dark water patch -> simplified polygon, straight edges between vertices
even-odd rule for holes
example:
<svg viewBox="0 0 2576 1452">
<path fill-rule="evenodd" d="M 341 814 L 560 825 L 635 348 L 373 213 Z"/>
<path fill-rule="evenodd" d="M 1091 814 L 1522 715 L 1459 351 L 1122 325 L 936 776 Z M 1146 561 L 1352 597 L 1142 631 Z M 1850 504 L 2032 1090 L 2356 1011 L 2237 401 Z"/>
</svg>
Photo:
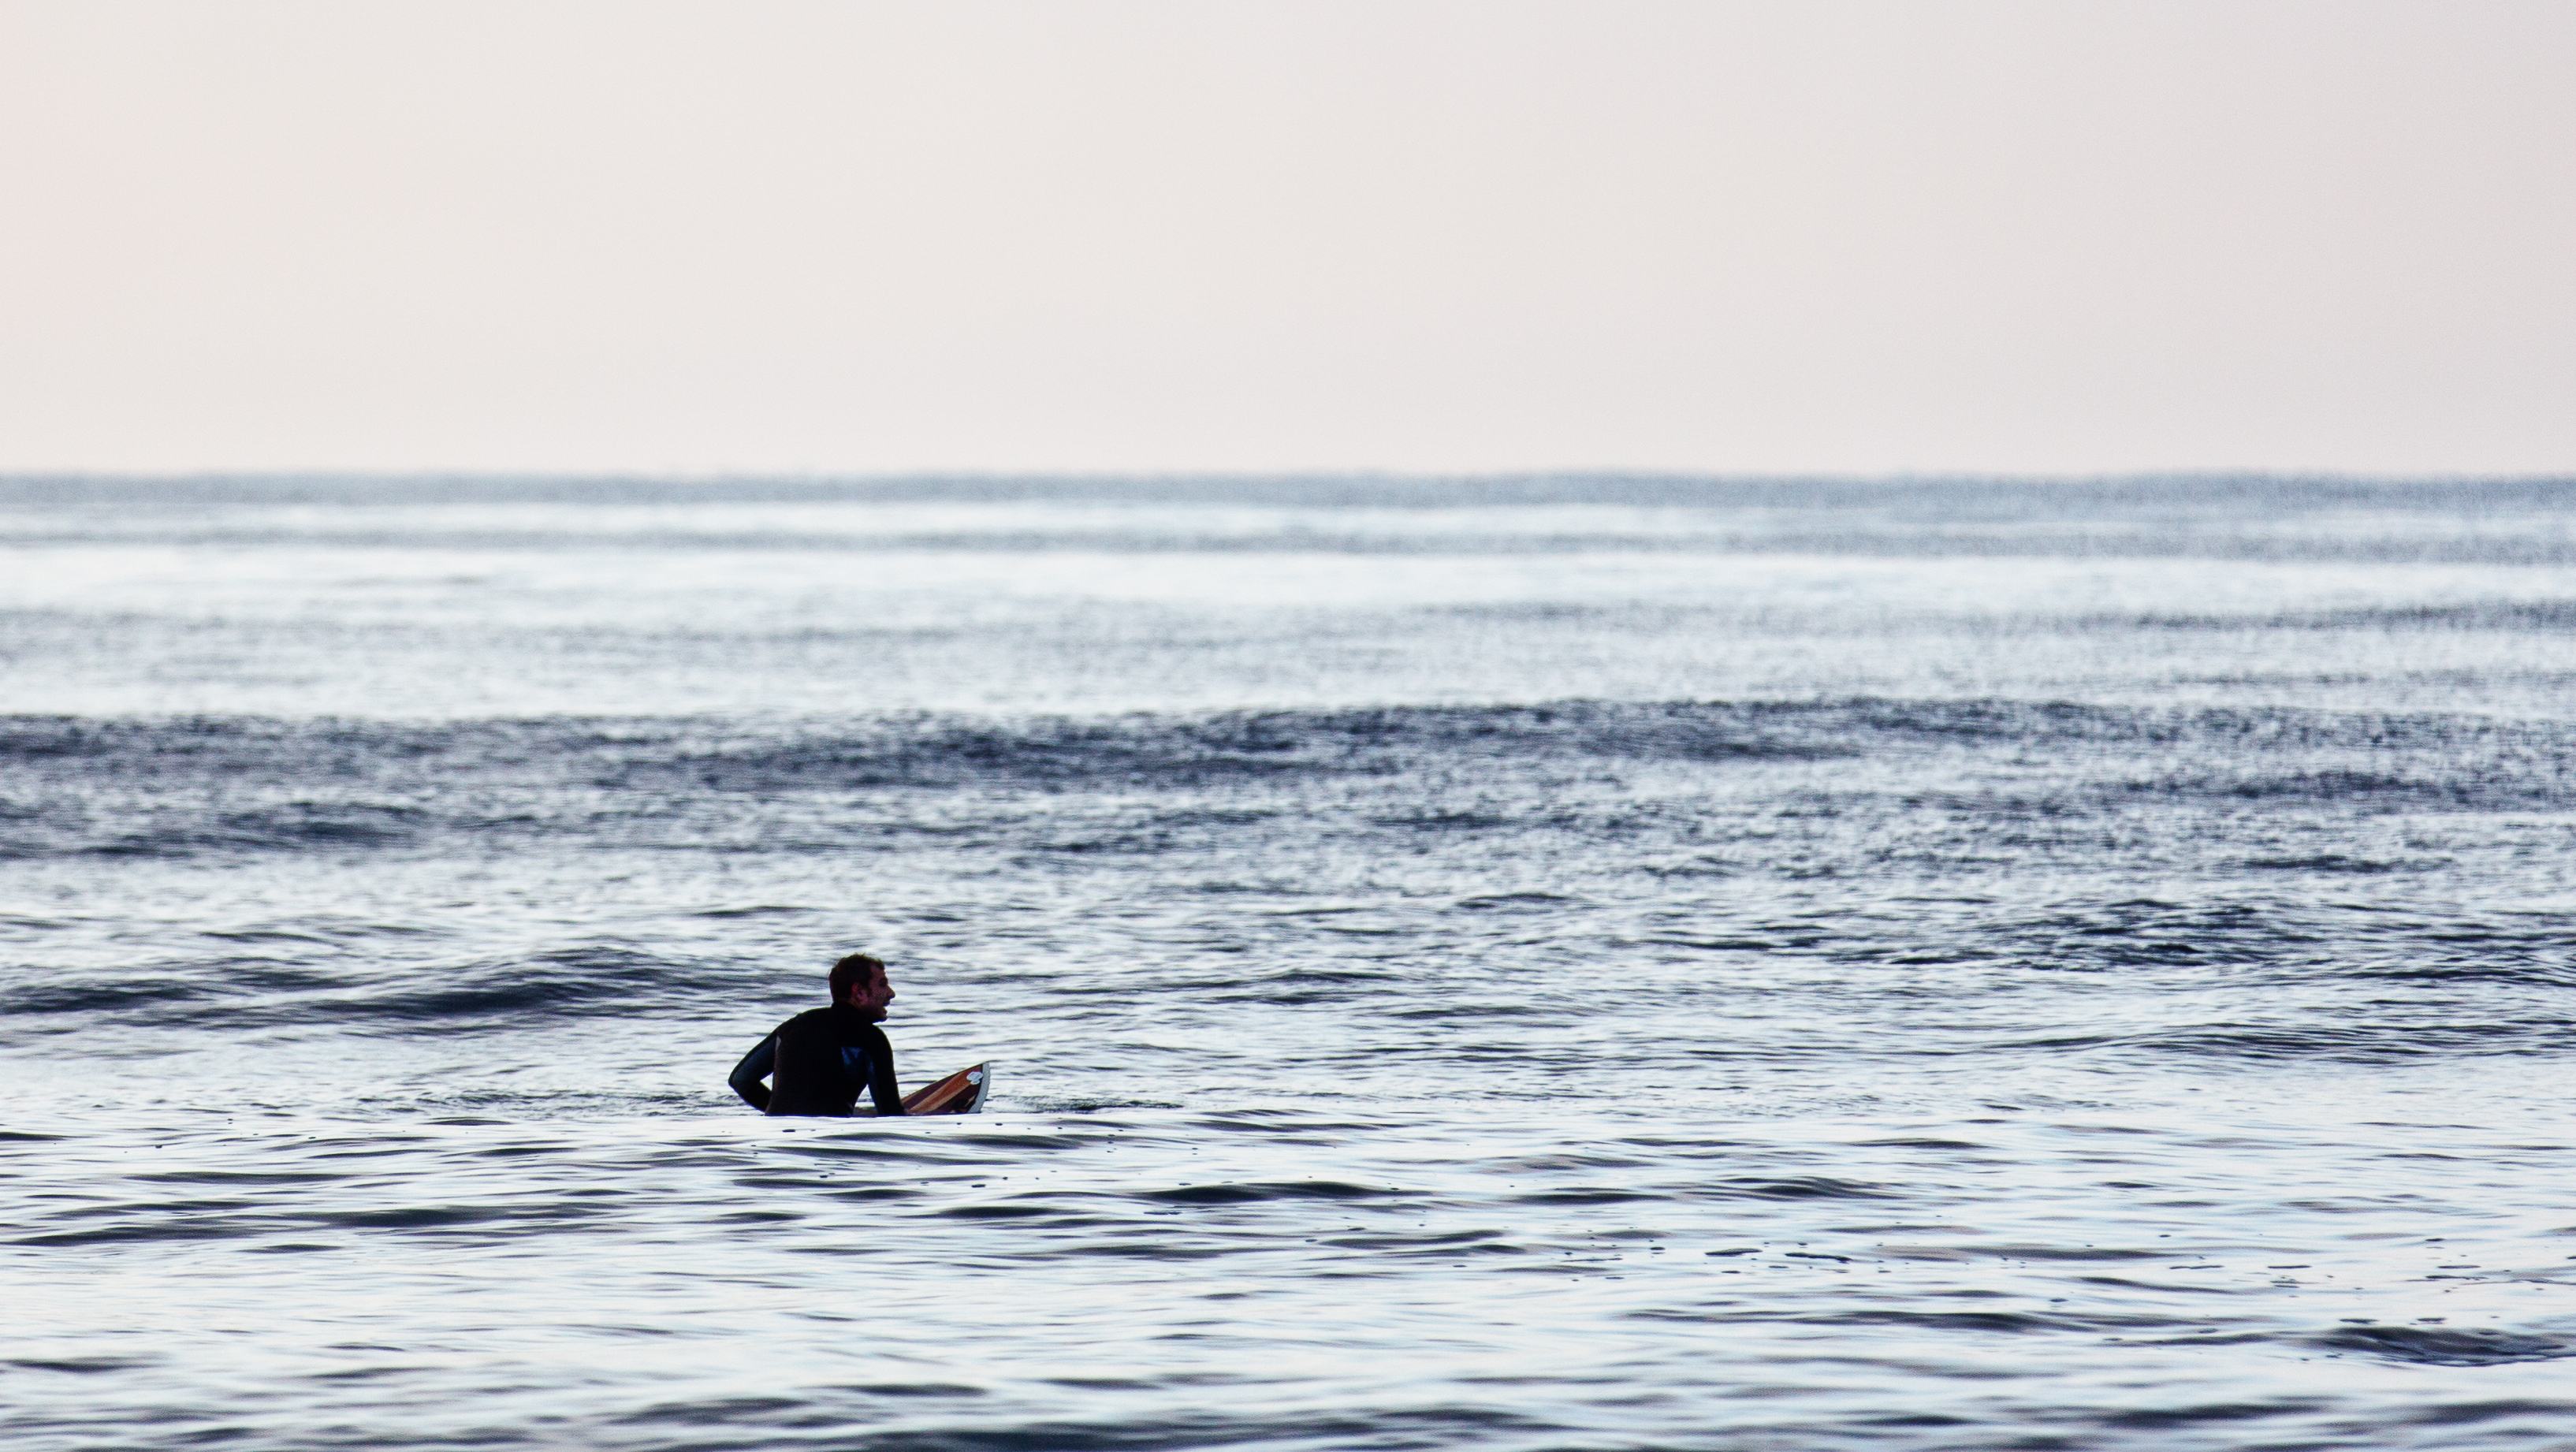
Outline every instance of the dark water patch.
<svg viewBox="0 0 2576 1452">
<path fill-rule="evenodd" d="M 1476 912 L 1553 911 L 1572 906 L 1582 906 L 1582 899 L 1544 892 L 1520 892 L 1458 899 L 1454 905 L 1457 909 Z"/>
<path fill-rule="evenodd" d="M 2576 1345 L 2556 1337 L 2507 1331 L 2394 1325 L 2347 1326 L 2307 1339 L 2303 1344 L 2326 1351 L 2363 1353 L 2393 1361 L 2425 1365 L 2472 1366 L 2561 1359 L 2576 1356 Z"/>
<path fill-rule="evenodd" d="M 2576 961 L 2551 962 L 2529 949 L 2459 958 L 2451 961 L 2401 962 L 2348 967 L 2340 965 L 2331 970 L 2331 977 L 2359 982 L 2373 981 L 2468 986 L 2487 984 L 2525 985 L 2555 989 L 2576 988 Z"/>
<path fill-rule="evenodd" d="M 693 999 L 712 989 L 762 987 L 759 976 L 617 946 L 585 945 L 540 951 L 521 958 L 418 963 L 393 971 L 357 966 L 345 972 L 264 961 L 226 961 L 175 968 L 155 976 L 110 984 L 37 986 L 0 997 L 0 1007 L 27 1013 L 118 1013 L 138 1022 L 215 1029 L 295 1028 L 311 1031 L 446 1033 L 513 1030 L 548 1020 L 649 1011 L 656 1004 Z"/>
<path fill-rule="evenodd" d="M 90 1356 L 52 1359 L 19 1358 L 0 1363 L 14 1369 L 80 1375 L 136 1370 L 157 1364 L 160 1358 L 148 1357 Z"/>
<path fill-rule="evenodd" d="M 1221 1259 L 1239 1253 L 1232 1249 L 1173 1242 L 1163 1230 L 1137 1232 L 1137 1238 L 1125 1241 L 1096 1241 L 1067 1248 L 1060 1253 L 1078 1257 L 1095 1257 L 1119 1260 L 1192 1261 Z"/>
<path fill-rule="evenodd" d="M 1155 827 L 1179 829 L 1198 828 L 1226 828 L 1250 826 L 1274 820 L 1282 814 L 1274 811 L 1238 809 L 1208 809 L 1164 813 L 1152 818 Z"/>
<path fill-rule="evenodd" d="M 1660 947 L 1673 947 L 1712 952 L 1771 952 L 1782 945 L 1767 939 L 1728 937 L 1702 938 L 1673 933 L 1657 933 L 1637 939 L 1639 943 Z"/>
<path fill-rule="evenodd" d="M 2172 1250 L 2031 1244 L 1975 1244 L 1955 1248 L 1960 1255 L 2013 1260 L 2080 1263 L 2135 1261 L 2169 1261 L 2174 1254 Z"/>
<path fill-rule="evenodd" d="M 1322 1238 L 1319 1242 L 1341 1248 L 1393 1251 L 1427 1255 L 1482 1254 L 1530 1254 L 1525 1247 L 1497 1242 L 1504 1232 L 1487 1229 L 1475 1229 L 1443 1233 L 1426 1231 L 1414 1234 L 1342 1235 Z"/>
<path fill-rule="evenodd" d="M 1659 1191 L 1613 1187 L 1575 1187 L 1527 1192 L 1509 1197 L 1511 1203 L 1547 1206 L 1603 1205 L 1669 1199 L 1670 1195 Z"/>
<path fill-rule="evenodd" d="M 2329 770 L 2282 775 L 2229 778 L 2169 778 L 2161 781 L 2130 783 L 2129 791 L 2163 795 L 2194 793 L 2257 800 L 2285 799 L 2317 802 L 2362 801 L 2448 808 L 2494 803 L 2499 792 L 2510 797 L 2513 806 L 2551 799 L 2538 782 L 2486 779 L 2422 779 L 2356 770 Z"/>
<path fill-rule="evenodd" d="M 1195 1205 L 1237 1204 L 1282 1201 L 1347 1201 L 1376 1200 L 1403 1196 L 1407 1191 L 1333 1181 L 1319 1181 L 1212 1184 L 1137 1192 L 1137 1198 L 1172 1204 Z"/>
<path fill-rule="evenodd" d="M 1891 1137 L 1854 1141 L 1855 1146 L 1864 1147 L 1914 1148 L 1941 1150 L 1981 1151 L 1990 1147 L 1974 1142 L 1933 1137 Z"/>
<path fill-rule="evenodd" d="M 1071 1135 L 1034 1132 L 969 1132 L 944 1135 L 945 1143 L 955 1146 L 1008 1151 L 1057 1150 L 1080 1149 L 1096 1143 L 1094 1139 Z"/>
<path fill-rule="evenodd" d="M 2440 861 L 2383 861 L 2328 853 L 2308 856 L 2247 859 L 2242 865 L 2247 869 L 2263 871 L 2300 871 L 2373 875 L 2397 872 L 2430 870 L 2447 864 Z"/>
<path fill-rule="evenodd" d="M 373 845 L 410 840 L 427 814 L 418 808 L 399 804 L 294 802 L 275 809 L 228 814 L 218 820 L 227 835 L 226 845 L 243 844 L 286 849 L 318 845 Z"/>
<path fill-rule="evenodd" d="M 262 1226 L 246 1222 L 205 1217 L 186 1221 L 170 1222 L 120 1223 L 83 1229 L 36 1232 L 11 1236 L 6 1243 L 31 1247 L 54 1248 L 127 1244 L 147 1244 L 228 1239 L 264 1233 Z"/>
<path fill-rule="evenodd" d="M 1656 1156 L 1596 1151 L 1586 1151 L 1537 1156 L 1518 1157 L 1496 1167 L 1516 1172 L 1590 1171 L 1604 1169 L 1645 1169 L 1658 1161 Z M 1686 1141 L 1676 1143 L 1690 1149 L 1723 1153 L 1731 1147 L 1726 1142 Z M 1636 1140 L 1623 1140 L 1622 1143 L 1637 1144 Z"/>
<path fill-rule="evenodd" d="M 66 930 L 77 926 L 73 921 L 63 919 L 39 917 L 20 914 L 0 913 L 0 931 L 41 933 Z"/>
<path fill-rule="evenodd" d="M 0 760 L 33 761 L 50 758 L 100 756 L 116 751 L 123 736 L 112 727 L 105 728 L 82 719 L 66 717 L 42 718 L 0 718 Z"/>
<path fill-rule="evenodd" d="M 590 1224 L 612 1213 L 603 1207 L 563 1202 L 532 1205 L 400 1205 L 346 1209 L 310 1208 L 290 1199 L 154 1203 L 105 1206 L 56 1218 L 106 1218 L 108 1223 L 78 1228 L 44 1229 L 13 1237 L 10 1243 L 34 1247 L 174 1244 L 259 1238 L 289 1227 L 303 1233 L 323 1228 L 377 1232 L 463 1232 L 502 1238 L 545 1233 Z"/>
<path fill-rule="evenodd" d="M 0 1016 L 121 1013 L 144 1007 L 166 1014 L 172 1007 L 205 997 L 207 991 L 194 985 L 158 976 L 123 980 L 43 984 L 0 991 Z"/>
<path fill-rule="evenodd" d="M 1547 1420 L 1476 1405 L 1349 1412 L 1311 1411 L 1256 1416 L 1189 1410 L 1130 1420 L 1033 1419 L 1009 1425 L 866 1429 L 863 1443 L 869 1452 L 1183 1452 L 1200 1448 L 1296 1449 L 1330 1447 L 1426 1448 L 1454 1444 L 1463 1438 L 1514 1433 L 1542 1434 L 1556 1426 Z M 770 1446 L 780 1437 L 847 1432 L 868 1422 L 864 1401 L 792 1402 L 773 1408 L 768 1403 L 785 1399 L 731 1398 L 699 1403 L 666 1403 L 617 1418 L 615 1425 L 742 1429 L 760 1433 L 757 1443 L 729 1433 L 720 1442 L 691 1442 L 692 1447 Z"/>
<path fill-rule="evenodd" d="M 1146 787 L 1166 790 L 1346 769 L 1348 764 L 1292 756 L 1296 743 L 1227 738 L 1230 734 L 1136 718 L 1100 720 L 1042 719 L 1008 727 L 933 718 L 894 721 L 867 734 L 746 744 L 713 754 L 684 753 L 662 760 L 626 760 L 598 784 L 620 790 L 691 788 L 730 793 L 829 788 L 948 787 L 987 782 L 1046 787 Z"/>
<path fill-rule="evenodd" d="M 690 1426 L 717 1426 L 785 1420 L 791 1425 L 814 1426 L 821 1421 L 808 1403 L 798 1398 L 737 1396 L 689 1403 L 662 1403 L 610 1419 L 612 1425 L 667 1424 Z"/>
<path fill-rule="evenodd" d="M 2391 1419 L 2400 1425 L 2462 1426 L 2508 1419 L 2562 1419 L 2576 1411 L 2576 1402 L 2523 1399 L 2497 1399 L 2488 1401 L 2446 1403 L 2410 1412 Z"/>
<path fill-rule="evenodd" d="M 2253 1062 L 2315 1060 L 2371 1065 L 2452 1060 L 2465 1057 L 2548 1054 L 2563 1051 L 2576 1018 L 2517 1018 L 2465 1024 L 2402 1019 L 2358 1028 L 2311 1025 L 2215 1024 L 2125 1036 L 2110 1041 L 2123 1050 Z"/>
<path fill-rule="evenodd" d="M 317 933 L 277 928 L 238 930 L 203 930 L 199 935 L 220 941 L 254 944 L 282 943 L 287 944 L 318 945 L 327 944 L 332 941 L 329 937 Z"/>
<path fill-rule="evenodd" d="M 187 1170 L 135 1174 L 131 1178 L 139 1182 L 149 1183 L 235 1185 L 301 1184 L 335 1182 L 349 1178 L 346 1174 L 326 1172 Z"/>
<path fill-rule="evenodd" d="M 935 1213 L 951 1218 L 973 1220 L 1045 1220 L 1051 1225 L 1063 1226 L 1104 1223 L 1096 1217 L 1070 1215 L 1056 1207 L 1045 1205 L 1027 1205 L 1003 1203 L 946 1207 Z"/>
<path fill-rule="evenodd" d="M 2491 600 L 2454 605 L 2422 605 L 2238 615 L 2148 614 L 2080 617 L 2065 623 L 2070 630 L 2136 629 L 2192 632 L 2377 630 L 2382 631 L 2576 631 L 2576 600 Z"/>
<path fill-rule="evenodd" d="M 1470 811 L 1418 811 L 1370 818 L 1372 825 L 1414 832 L 1481 832 L 1512 827 L 1516 822 L 1509 816 L 1490 812 Z"/>
<path fill-rule="evenodd" d="M 1874 1199 L 1902 1198 L 1903 1192 L 1883 1186 L 1822 1176 L 1807 1176 L 1783 1179 L 1733 1178 L 1719 1181 L 1700 1192 L 1721 1197 L 1777 1200 Z"/>
<path fill-rule="evenodd" d="M 363 804 L 298 803 L 271 809 L 214 813 L 200 823 L 173 823 L 145 830 L 123 833 L 84 848 L 89 854 L 109 857 L 177 857 L 197 854 L 391 846 L 413 841 L 427 816 L 417 808 Z"/>
<path fill-rule="evenodd" d="M 2144 1324 L 2167 1325 L 2167 1317 L 2131 1318 L 2009 1312 L 1911 1311 L 1875 1308 L 1849 1311 L 1786 1312 L 1764 1309 L 1695 1312 L 1677 1309 L 1638 1313 L 1641 1319 L 1736 1320 L 1818 1326 L 1965 1332 L 2011 1335 L 2097 1331 Z"/>
<path fill-rule="evenodd" d="M 541 955 L 535 963 L 484 966 L 450 975 L 433 986 L 404 988 L 314 1005 L 322 1017 L 345 1024 L 398 1023 L 409 1029 L 463 1029 L 485 1020 L 500 1019 L 515 1027 L 530 1018 L 602 1011 L 607 1000 L 628 998 L 634 985 L 616 970 L 625 955 L 599 955 L 574 952 Z M 271 1014 L 254 1010 L 244 1017 L 311 1022 L 302 1007 Z"/>
<path fill-rule="evenodd" d="M 958 1141 L 945 1136 L 930 1142 L 903 1133 L 835 1133 L 830 1130 L 835 1120 L 809 1120 L 800 1125 L 784 1126 L 782 1132 L 791 1132 L 800 1127 L 823 1131 L 821 1137 L 777 1141 L 763 1146 L 763 1153 L 824 1162 L 832 1165 L 873 1164 L 942 1166 L 955 1162 L 947 1147 Z M 776 1121 L 762 1120 L 763 1125 L 774 1125 Z"/>
<path fill-rule="evenodd" d="M 561 1202 L 541 1205 L 411 1205 L 343 1211 L 304 1211 L 292 1218 L 311 1224 L 339 1228 L 396 1231 L 440 1231 L 456 1228 L 519 1230 L 538 1228 L 556 1228 L 599 1218 L 612 1212 L 602 1208 Z"/>
<path fill-rule="evenodd" d="M 2301 1397 L 2258 1402 L 2207 1403 L 2176 1408 L 2142 1408 L 2105 1414 L 2098 1419 L 2102 1425 L 2127 1429 L 2164 1430 L 2215 1424 L 2239 1423 L 2314 1413 L 2325 1404 L 2322 1399 Z"/>
<path fill-rule="evenodd" d="M 1048 841 L 1031 844 L 1030 850 L 1040 853 L 1071 854 L 1106 854 L 1153 857 L 1163 855 L 1175 846 L 1174 838 L 1162 834 L 1134 833 L 1098 837 Z"/>
</svg>

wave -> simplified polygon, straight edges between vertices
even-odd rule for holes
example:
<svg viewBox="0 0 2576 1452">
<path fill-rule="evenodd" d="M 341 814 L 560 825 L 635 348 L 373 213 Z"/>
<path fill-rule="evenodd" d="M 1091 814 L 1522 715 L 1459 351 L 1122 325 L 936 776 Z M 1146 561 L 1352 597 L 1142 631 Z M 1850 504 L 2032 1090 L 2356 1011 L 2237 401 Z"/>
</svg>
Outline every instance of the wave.
<svg viewBox="0 0 2576 1452">
<path fill-rule="evenodd" d="M 2576 1346 L 2556 1337 L 2496 1330 L 2367 1325 L 2341 1328 L 2306 1340 L 2305 1345 L 2331 1352 L 2360 1352 L 2389 1360 L 2420 1365 L 2475 1366 L 2576 1357 Z"/>
<path fill-rule="evenodd" d="M 1390 833 L 1464 836 L 1537 829 L 1615 835 L 1677 830 L 1674 804 L 1649 795 L 1577 812 L 1531 793 L 1591 773 L 1685 772 L 1709 791 L 1758 771 L 1782 811 L 1888 817 L 1931 809 L 2003 824 L 2068 823 L 2173 807 L 2384 813 L 2564 811 L 2576 806 L 2576 727 L 2460 716 L 2239 709 L 2166 710 L 2017 702 L 1860 700 L 1837 702 L 1600 702 L 1001 719 L 919 715 L 750 729 L 695 720 L 536 720 L 427 725 L 227 719 L 0 719 L 0 856 L 174 857 L 436 851 L 465 838 L 490 848 L 517 838 L 703 846 L 718 817 L 737 850 L 810 850 L 846 845 L 845 822 L 818 819 L 812 832 L 743 836 L 745 817 L 834 792 L 880 803 L 918 792 L 1146 793 L 1169 803 L 1114 825 L 1053 834 L 1051 851 L 1157 852 L 1193 834 L 1295 829 L 1294 814 L 1336 794 L 1370 793 L 1362 823 Z M 2249 869 L 2358 875 L 2439 869 L 2443 857 L 2334 850 L 2238 853 Z M 980 830 L 972 821 L 900 819 L 879 830 L 931 835 Z M 1996 772 L 1979 765 L 2037 753 L 2051 770 Z"/>
<path fill-rule="evenodd" d="M 1620 974 L 1663 1015 L 1706 1015 L 1716 993 L 1762 983 L 1716 1059 L 1795 1066 L 1834 1056 L 2000 1054 L 2020 1063 L 2388 1064 L 2562 1053 L 2565 925 L 2555 854 L 2576 798 L 2576 726 L 2453 716 L 1867 699 L 1823 702 L 1601 702 L 1019 718 L 920 715 L 752 726 L 695 719 L 562 719 L 431 725 L 222 719 L 0 719 L 0 851 L 104 900 L 203 902 L 206 873 L 264 874 L 258 908 L 193 927 L 157 919 L 140 946 L 76 899 L 0 919 L 17 968 L 0 991 L 0 1014 L 17 1040 L 119 1025 L 371 1035 L 478 1032 L 772 998 L 781 982 L 763 953 L 891 909 L 925 943 L 1029 942 L 1055 965 L 1128 940 L 1143 991 L 1233 1015 L 1328 1009 L 1456 1063 L 1532 1063 L 1530 1040 L 1581 1007 L 1494 987 L 1491 973 Z M 2167 999 L 1863 1042 L 1779 1026 L 1963 1002 L 2165 993 Z M 584 933 L 545 913 L 546 894 L 599 878 L 640 882 L 633 916 Z"/>
<path fill-rule="evenodd" d="M 518 955 L 453 958 L 433 953 L 390 964 L 376 957 L 349 962 L 328 951 L 297 961 L 239 955 L 163 955 L 145 971 L 103 977 L 91 971 L 21 969 L 22 981 L 0 991 L 0 1015 L 16 1042 L 90 1030 L 105 1021 L 127 1028 L 179 1027 L 228 1031 L 321 1030 L 400 1035 L 524 1030 L 550 1021 L 680 1009 L 732 994 L 756 1001 L 776 990 L 774 976 L 743 964 L 592 942 Z"/>
</svg>

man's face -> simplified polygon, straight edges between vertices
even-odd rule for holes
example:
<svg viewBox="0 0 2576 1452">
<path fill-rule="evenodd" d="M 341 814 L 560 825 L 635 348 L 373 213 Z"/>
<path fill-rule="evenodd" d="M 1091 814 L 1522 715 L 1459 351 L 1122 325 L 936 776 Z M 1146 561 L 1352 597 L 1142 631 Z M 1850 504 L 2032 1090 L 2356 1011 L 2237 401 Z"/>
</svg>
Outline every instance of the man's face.
<svg viewBox="0 0 2576 1452">
<path fill-rule="evenodd" d="M 888 1007 L 896 995 L 885 970 L 879 969 L 865 983 L 853 984 L 849 993 L 849 1004 L 866 1014 L 869 1022 L 883 1021 L 888 1016 Z"/>
</svg>

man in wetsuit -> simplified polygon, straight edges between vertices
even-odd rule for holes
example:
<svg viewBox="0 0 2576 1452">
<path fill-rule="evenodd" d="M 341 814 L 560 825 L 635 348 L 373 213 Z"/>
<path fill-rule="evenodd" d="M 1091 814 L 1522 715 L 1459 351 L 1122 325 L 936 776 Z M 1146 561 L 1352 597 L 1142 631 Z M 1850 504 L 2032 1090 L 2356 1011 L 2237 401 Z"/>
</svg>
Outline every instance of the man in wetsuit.
<svg viewBox="0 0 2576 1452">
<path fill-rule="evenodd" d="M 747 1103 L 771 1116 L 852 1116 L 862 1092 L 872 1097 L 876 1116 L 905 1114 L 888 1042 L 878 1025 L 895 995 L 881 960 L 855 953 L 836 962 L 829 975 L 832 1005 L 804 1012 L 782 1024 L 741 1060 L 730 1076 L 730 1085 Z"/>
</svg>

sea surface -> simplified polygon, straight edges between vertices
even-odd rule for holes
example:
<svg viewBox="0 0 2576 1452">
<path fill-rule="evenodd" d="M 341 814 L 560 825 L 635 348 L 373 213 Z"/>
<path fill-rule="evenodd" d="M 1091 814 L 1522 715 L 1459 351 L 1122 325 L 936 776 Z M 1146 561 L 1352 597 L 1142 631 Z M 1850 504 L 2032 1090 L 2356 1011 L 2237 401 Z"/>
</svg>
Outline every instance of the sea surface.
<svg viewBox="0 0 2576 1452">
<path fill-rule="evenodd" d="M 0 1432 L 11 1452 L 242 1447 L 987 1452 L 2576 1448 L 2576 484 L 2201 478 L 2047 482 L 1535 478 L 1192 480 L 43 479 L 0 480 Z M 988 1113 L 902 1123 L 764 1120 L 727 1093 L 727 1070 L 854 949 L 887 958 L 906 1086 L 994 1060 Z"/>
</svg>

